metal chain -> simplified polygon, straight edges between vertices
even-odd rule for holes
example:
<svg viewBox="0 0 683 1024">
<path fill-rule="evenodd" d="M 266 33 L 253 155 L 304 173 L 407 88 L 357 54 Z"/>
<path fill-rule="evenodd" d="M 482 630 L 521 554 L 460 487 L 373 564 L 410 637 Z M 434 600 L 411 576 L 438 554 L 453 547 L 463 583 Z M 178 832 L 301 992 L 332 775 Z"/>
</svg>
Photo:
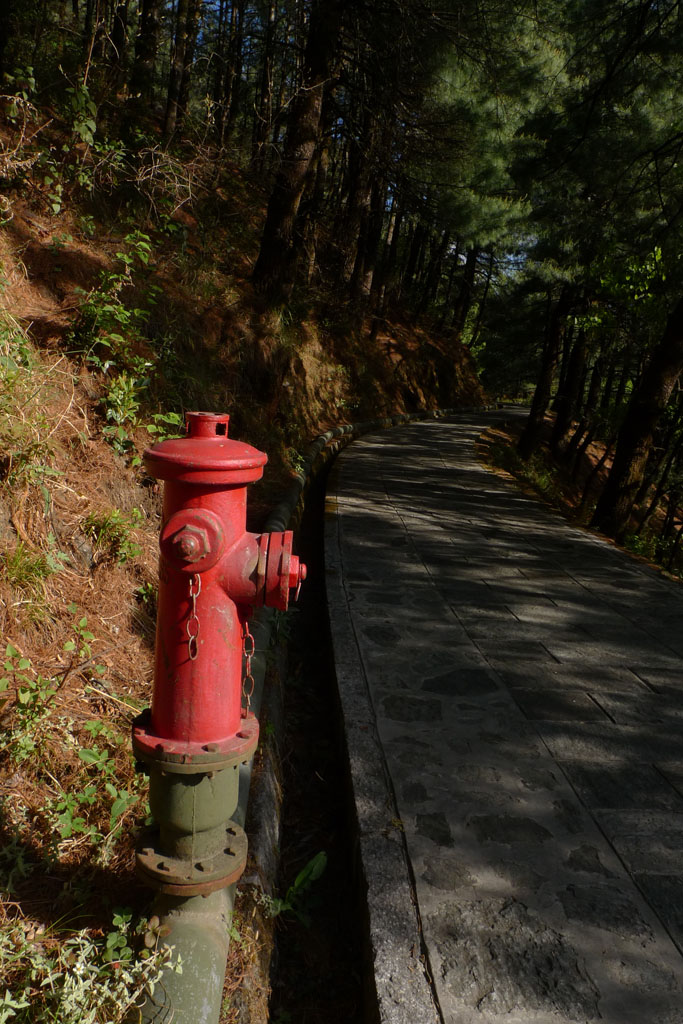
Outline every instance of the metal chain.
<svg viewBox="0 0 683 1024">
<path fill-rule="evenodd" d="M 245 671 L 242 689 L 242 692 L 246 702 L 246 710 L 248 715 L 250 709 L 250 704 L 254 689 L 255 684 L 251 669 L 252 658 L 255 652 L 255 641 L 249 629 L 249 624 L 245 621 L 243 628 L 243 651 L 245 662 Z"/>
<path fill-rule="evenodd" d="M 197 613 L 197 598 L 201 592 L 201 578 L 199 574 L 194 574 L 190 576 L 189 585 L 189 594 L 192 606 L 190 615 L 186 624 L 186 631 L 188 639 L 188 653 L 190 660 L 195 661 L 198 655 L 198 638 L 200 630 L 200 623 Z"/>
</svg>

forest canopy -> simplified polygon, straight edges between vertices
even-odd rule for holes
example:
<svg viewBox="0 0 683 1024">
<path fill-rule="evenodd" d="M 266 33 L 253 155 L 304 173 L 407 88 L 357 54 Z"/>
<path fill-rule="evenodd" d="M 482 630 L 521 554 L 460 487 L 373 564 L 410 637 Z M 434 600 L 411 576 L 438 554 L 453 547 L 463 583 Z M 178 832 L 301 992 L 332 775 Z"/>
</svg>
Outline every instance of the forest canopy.
<svg viewBox="0 0 683 1024">
<path fill-rule="evenodd" d="M 570 460 L 596 438 L 614 450 L 614 466 L 595 513 L 596 526 L 622 536 L 648 488 L 682 488 L 679 379 L 683 365 L 683 308 L 680 290 L 683 19 L 679 2 L 584 0 L 501 3 L 497 0 L 233 0 L 46 0 L 34 5 L 8 0 L 0 14 L 0 64 L 6 108 L 19 130 L 32 104 L 70 124 L 74 151 L 70 160 L 102 180 L 115 160 L 132 160 L 140 176 L 161 151 L 189 160 L 199 150 L 216 163 L 235 160 L 269 196 L 251 284 L 264 301 L 276 306 L 309 288 L 327 289 L 376 330 L 390 310 L 425 318 L 476 354 L 486 387 L 500 396 L 533 395 L 531 415 L 519 448 L 527 458 L 538 444 L 545 414 L 554 403 L 553 451 Z"/>
</svg>

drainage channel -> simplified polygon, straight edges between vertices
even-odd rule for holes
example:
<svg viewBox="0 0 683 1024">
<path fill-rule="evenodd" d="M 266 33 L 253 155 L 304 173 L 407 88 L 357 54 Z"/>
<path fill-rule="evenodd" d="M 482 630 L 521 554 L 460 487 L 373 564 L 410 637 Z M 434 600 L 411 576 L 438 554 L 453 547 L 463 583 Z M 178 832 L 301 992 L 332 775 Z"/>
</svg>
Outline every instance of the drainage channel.
<svg viewBox="0 0 683 1024">
<path fill-rule="evenodd" d="M 350 801 L 325 596 L 323 541 L 324 472 L 309 492 L 298 541 L 298 551 L 310 570 L 295 611 L 290 614 L 289 669 L 285 692 L 284 793 L 279 894 L 285 897 L 301 871 L 309 865 L 314 876 L 325 854 L 326 864 L 323 874 L 293 893 L 292 907 L 278 915 L 271 981 L 270 1024 L 344 1024 L 365 1019 L 363 1004 L 362 924 L 363 909 L 359 902 L 353 868 L 353 833 L 349 812 Z"/>
</svg>

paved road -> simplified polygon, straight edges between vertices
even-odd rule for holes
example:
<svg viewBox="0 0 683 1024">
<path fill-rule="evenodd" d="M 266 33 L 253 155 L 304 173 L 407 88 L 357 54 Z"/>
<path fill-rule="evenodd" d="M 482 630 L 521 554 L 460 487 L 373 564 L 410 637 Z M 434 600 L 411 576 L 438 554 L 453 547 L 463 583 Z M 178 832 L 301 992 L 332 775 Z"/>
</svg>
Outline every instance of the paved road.
<svg viewBox="0 0 683 1024">
<path fill-rule="evenodd" d="M 588 533 L 574 528 L 477 463 L 474 439 L 502 413 L 482 413 L 403 427 L 358 440 L 339 457 L 328 492 L 326 554 L 330 616 L 359 828 L 359 853 L 368 890 L 369 930 L 381 1024 L 585 1024 L 683 1024 L 683 588 Z"/>
</svg>

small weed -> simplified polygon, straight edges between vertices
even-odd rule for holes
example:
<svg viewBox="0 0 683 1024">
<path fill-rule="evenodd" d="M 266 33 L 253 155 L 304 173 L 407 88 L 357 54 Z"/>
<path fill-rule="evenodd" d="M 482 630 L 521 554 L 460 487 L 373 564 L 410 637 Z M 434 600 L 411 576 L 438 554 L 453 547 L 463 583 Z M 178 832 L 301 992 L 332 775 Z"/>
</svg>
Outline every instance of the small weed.
<svg viewBox="0 0 683 1024">
<path fill-rule="evenodd" d="M 26 848 L 19 834 L 15 832 L 10 839 L 3 837 L 3 842 L 0 846 L 0 887 L 6 892 L 12 894 L 17 891 L 17 884 L 22 882 L 31 876 L 36 865 L 28 859 Z"/>
<path fill-rule="evenodd" d="M 16 320 L 6 312 L 0 312 L 0 478 L 13 487 L 26 482 L 33 485 L 44 483 L 46 478 L 60 476 L 59 472 L 48 465 L 52 452 L 51 437 L 52 429 L 46 410 L 52 388 L 49 370 L 38 361 L 26 334 Z"/>
<path fill-rule="evenodd" d="M 142 515 L 139 509 L 135 508 L 127 515 L 119 509 L 115 508 L 107 512 L 89 514 L 81 523 L 82 532 L 94 541 L 97 550 L 104 560 L 110 559 L 122 564 L 138 556 L 141 552 L 141 548 L 131 537 L 131 531 L 140 523 Z"/>
<path fill-rule="evenodd" d="M 15 697 L 14 712 L 14 722 L 5 737 L 7 751 L 13 762 L 20 764 L 35 753 L 41 748 L 47 732 L 47 721 L 53 709 L 53 699 L 58 689 L 57 682 L 53 679 L 44 677 L 35 671 L 29 659 L 23 658 L 12 644 L 8 643 L 5 650 L 5 659 L 2 667 L 4 673 L 0 680 L 0 694 L 13 692 Z"/>
<path fill-rule="evenodd" d="M 139 411 L 143 396 L 146 392 L 149 384 L 148 378 L 140 378 L 124 370 L 111 379 L 101 401 L 107 422 L 102 432 L 117 453 L 123 455 L 129 453 L 133 445 L 126 428 L 137 424 Z"/>
<path fill-rule="evenodd" d="M 291 913 L 304 925 L 310 925 L 310 916 L 306 908 L 306 903 L 312 886 L 323 874 L 327 865 L 327 854 L 323 850 L 312 858 L 299 873 L 283 898 L 272 897 L 265 893 L 261 893 L 257 901 L 264 909 L 265 913 L 270 917 L 275 917 L 285 913 Z"/>
<path fill-rule="evenodd" d="M 96 225 L 95 218 L 91 215 L 81 214 L 78 220 L 78 226 L 81 233 L 84 237 L 93 238 L 96 232 Z"/>
<path fill-rule="evenodd" d="M 23 541 L 18 541 L 13 551 L 0 552 L 0 570 L 7 583 L 34 601 L 45 596 L 44 585 L 46 579 L 56 571 L 54 561 L 42 552 L 32 552 Z"/>
<path fill-rule="evenodd" d="M 48 202 L 49 209 L 53 216 L 57 216 L 62 211 L 64 187 L 61 178 L 60 170 L 54 160 L 48 156 L 44 155 L 37 163 L 44 165 L 43 184 Z"/>
<path fill-rule="evenodd" d="M 64 250 L 67 245 L 73 243 L 73 236 L 68 233 L 60 233 L 53 236 L 49 246 L 51 252 L 57 254 L 63 250 Z"/>
<path fill-rule="evenodd" d="M 158 590 L 156 585 L 150 582 L 147 582 L 139 587 L 135 592 L 136 599 L 142 604 L 150 615 L 155 615 L 157 606 L 158 596 Z"/>
<path fill-rule="evenodd" d="M 86 835 L 92 842 L 103 839 L 95 826 L 87 821 L 80 813 L 83 807 L 91 807 L 97 802 L 97 787 L 93 783 L 77 793 L 71 792 L 64 792 L 60 798 L 47 804 L 45 808 L 46 815 L 62 840 L 69 839 L 77 835 Z"/>
<path fill-rule="evenodd" d="M 86 85 L 79 83 L 74 87 L 69 87 L 66 91 L 68 113 L 71 119 L 74 133 L 84 142 L 90 146 L 94 143 L 94 137 L 96 130 L 97 107 L 90 94 Z"/>
<path fill-rule="evenodd" d="M 149 237 L 142 232 L 135 231 L 124 238 L 127 247 L 116 253 L 115 268 L 102 273 L 98 287 L 88 293 L 83 293 L 78 319 L 72 333 L 72 339 L 78 351 L 84 353 L 86 361 L 94 368 L 106 374 L 112 368 L 120 373 L 126 371 L 139 379 L 144 378 L 149 361 L 139 353 L 144 346 L 143 333 L 149 314 L 149 309 L 128 306 L 122 295 L 134 285 L 134 270 L 140 265 L 145 266 L 149 263 L 151 248 Z M 147 285 L 147 303 L 152 306 L 156 298 L 156 289 Z"/>
<path fill-rule="evenodd" d="M 631 533 L 626 536 L 623 543 L 625 548 L 635 554 L 653 561 L 657 550 L 657 538 L 650 533 L 637 534 Z"/>
<path fill-rule="evenodd" d="M 290 447 L 285 450 L 285 457 L 293 472 L 298 475 L 303 475 L 305 468 L 305 461 L 303 457 L 295 448 Z"/>
<path fill-rule="evenodd" d="M 147 432 L 155 437 L 155 441 L 160 441 L 181 436 L 184 434 L 184 420 L 181 414 L 172 412 L 154 414 L 152 418 L 152 422 L 146 426 Z"/>
<path fill-rule="evenodd" d="M 10 922 L 0 930 L 0 985 L 6 990 L 0 1005 L 0 1023 L 29 1024 L 33 1021 L 77 1021 L 81 1024 L 123 1024 L 139 1004 L 145 990 L 152 988 L 160 981 L 163 968 L 181 970 L 170 947 L 145 946 L 137 956 L 133 950 L 135 940 L 148 928 L 144 921 L 133 928 L 131 911 L 125 907 L 114 910 L 112 925 L 105 936 L 95 939 L 85 930 L 77 932 L 56 946 L 47 932 L 31 938 L 20 924 Z"/>
</svg>

